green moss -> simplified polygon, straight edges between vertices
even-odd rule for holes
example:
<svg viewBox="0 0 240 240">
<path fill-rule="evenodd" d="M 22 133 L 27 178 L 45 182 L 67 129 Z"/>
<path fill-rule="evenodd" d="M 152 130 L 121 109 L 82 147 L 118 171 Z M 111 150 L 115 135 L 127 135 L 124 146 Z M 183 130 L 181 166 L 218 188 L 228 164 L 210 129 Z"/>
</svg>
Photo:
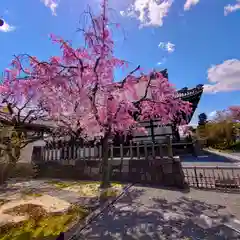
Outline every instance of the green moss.
<svg viewBox="0 0 240 240">
<path fill-rule="evenodd" d="M 110 198 L 116 197 L 119 193 L 119 191 L 115 189 L 110 188 L 105 190 L 101 193 L 100 198 L 102 200 L 106 200 Z"/>
<path fill-rule="evenodd" d="M 13 209 L 9 209 L 8 213 L 19 215 L 24 213 L 29 215 L 29 220 L 20 223 L 14 224 L 8 224 L 0 227 L 0 240 L 55 240 L 60 233 L 61 232 L 65 232 L 69 227 L 72 223 L 79 219 L 82 219 L 87 216 L 88 212 L 87 210 L 78 206 L 72 206 L 66 213 L 62 214 L 55 215 L 47 214 L 46 211 L 39 206 L 31 204 L 26 204 L 18 206 Z"/>
<path fill-rule="evenodd" d="M 41 197 L 43 194 L 30 191 L 22 191 L 22 193 L 23 197 L 27 196 L 34 197 Z"/>
<path fill-rule="evenodd" d="M 87 181 L 71 182 L 67 182 L 61 181 L 51 180 L 53 181 L 48 181 L 48 183 L 55 186 L 56 187 L 61 188 L 65 188 L 76 185 L 89 185 L 89 184 L 93 185 L 97 184 L 95 185 L 100 185 L 100 182 L 98 181 Z M 110 184 L 113 186 L 117 186 L 121 187 L 122 185 L 119 183 L 114 182 Z"/>
<path fill-rule="evenodd" d="M 56 181 L 52 180 L 54 181 L 49 181 L 48 184 L 50 184 L 58 188 L 63 189 L 61 188 L 66 188 L 73 185 L 78 184 L 75 182 L 68 182 Z"/>
</svg>

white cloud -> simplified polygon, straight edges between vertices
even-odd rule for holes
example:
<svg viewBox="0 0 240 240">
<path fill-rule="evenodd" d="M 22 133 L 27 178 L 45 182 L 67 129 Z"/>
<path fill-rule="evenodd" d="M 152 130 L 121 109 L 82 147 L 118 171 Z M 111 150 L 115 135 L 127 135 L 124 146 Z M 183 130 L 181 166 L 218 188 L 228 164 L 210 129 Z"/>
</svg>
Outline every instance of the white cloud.
<svg viewBox="0 0 240 240">
<path fill-rule="evenodd" d="M 58 6 L 58 4 L 56 0 L 41 0 L 44 4 L 46 7 L 50 8 L 51 11 L 54 16 L 58 15 L 56 13 L 56 9 Z"/>
<path fill-rule="evenodd" d="M 166 58 L 164 56 L 161 60 L 161 61 L 158 62 L 157 65 L 161 65 L 165 63 L 166 62 Z"/>
<path fill-rule="evenodd" d="M 214 119 L 215 115 L 216 117 L 217 111 L 215 110 L 213 111 L 208 114 L 208 118 L 211 120 Z"/>
<path fill-rule="evenodd" d="M 225 61 L 221 64 L 216 65 L 211 67 L 208 71 L 208 79 L 210 84 L 208 84 L 204 85 L 204 92 L 211 93 L 222 92 L 235 91 L 240 90 L 240 60 L 235 59 L 231 59 Z"/>
<path fill-rule="evenodd" d="M 147 26 L 154 26 L 158 27 L 163 25 L 163 18 L 166 17 L 173 2 L 173 0 L 134 0 L 134 3 L 130 5 L 130 7 L 125 11 L 120 11 L 120 14 L 123 16 L 133 17 L 137 18 L 140 22 L 141 23 L 140 27 Z"/>
<path fill-rule="evenodd" d="M 160 48 L 161 48 L 169 53 L 171 53 L 175 51 L 175 44 L 174 44 L 170 42 L 164 43 L 165 42 L 160 42 L 158 46 Z"/>
<path fill-rule="evenodd" d="M 190 10 L 191 7 L 199 3 L 199 0 L 186 0 L 185 4 L 184 5 L 184 10 L 186 11 Z"/>
<path fill-rule="evenodd" d="M 236 4 L 232 5 L 230 5 L 230 4 L 225 6 L 224 9 L 224 15 L 226 16 L 230 13 L 234 12 L 238 10 L 240 10 L 240 0 L 237 0 Z"/>
<path fill-rule="evenodd" d="M 15 30 L 16 28 L 15 27 L 10 25 L 4 20 L 4 22 L 3 26 L 0 27 L 0 31 L 5 32 L 10 32 Z"/>
</svg>

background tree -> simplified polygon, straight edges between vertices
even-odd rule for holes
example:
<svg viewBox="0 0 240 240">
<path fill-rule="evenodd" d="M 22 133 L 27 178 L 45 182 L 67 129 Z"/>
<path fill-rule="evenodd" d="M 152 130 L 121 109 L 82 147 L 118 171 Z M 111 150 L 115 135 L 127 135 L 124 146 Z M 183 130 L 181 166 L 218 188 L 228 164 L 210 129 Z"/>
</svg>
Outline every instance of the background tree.
<svg viewBox="0 0 240 240">
<path fill-rule="evenodd" d="M 48 113 L 51 119 L 62 129 L 67 133 L 81 129 L 80 133 L 81 137 L 87 140 L 97 139 L 101 142 L 103 150 L 102 163 L 102 180 L 101 187 L 106 189 L 109 185 L 109 169 L 108 156 L 109 140 L 113 138 L 116 134 L 124 135 L 137 131 L 141 131 L 146 132 L 145 128 L 140 125 L 138 121 L 154 118 L 158 118 L 161 124 L 166 124 L 172 121 L 177 113 L 182 112 L 186 114 L 190 114 L 191 108 L 189 104 L 176 97 L 176 91 L 161 73 L 153 71 L 148 74 L 137 77 L 135 76 L 140 69 L 140 65 L 132 71 L 120 82 L 114 82 L 114 72 L 116 68 L 122 68 L 128 66 L 126 61 L 114 57 L 114 43 L 111 36 L 110 27 L 119 25 L 109 23 L 107 13 L 107 1 L 103 0 L 101 15 L 95 17 L 91 11 L 86 12 L 90 19 L 90 23 L 86 29 L 79 29 L 83 34 L 85 40 L 86 46 L 77 48 L 73 48 L 70 43 L 52 35 L 53 42 L 60 44 L 62 52 L 62 56 L 55 56 L 43 62 L 34 57 L 24 54 L 15 58 L 15 64 L 11 70 L 27 76 L 28 81 L 33 83 L 29 87 L 32 94 L 41 95 L 41 105 Z M 27 62 L 28 70 L 23 66 L 25 62 L 26 56 L 29 61 Z"/>
<path fill-rule="evenodd" d="M 1 174 L 2 175 L 1 179 L 3 183 L 9 174 L 10 171 L 13 170 L 20 157 L 21 150 L 29 144 L 33 142 L 42 138 L 41 132 L 33 129 L 30 134 L 26 127 L 33 123 L 36 123 L 37 120 L 42 120 L 46 117 L 46 113 L 41 107 L 40 103 L 36 97 L 36 96 L 32 95 L 29 86 L 28 87 L 29 82 L 24 80 L 20 81 L 16 78 L 12 78 L 11 83 L 6 78 L 0 85 L 0 142 L 1 162 L 5 164 L 4 168 Z"/>
<path fill-rule="evenodd" d="M 239 129 L 239 108 L 238 106 L 234 106 L 222 111 L 218 111 L 216 115 L 213 120 L 207 123 L 205 128 L 206 136 L 207 137 L 209 146 L 210 146 L 221 149 L 235 149 L 239 148 L 239 143 L 236 142 Z"/>
<path fill-rule="evenodd" d="M 240 121 L 240 106 L 231 106 L 228 108 L 229 116 L 232 120 L 233 121 L 239 123 Z"/>
<path fill-rule="evenodd" d="M 204 126 L 207 122 L 207 115 L 204 113 L 202 113 L 198 115 L 198 120 L 199 118 L 198 122 L 199 127 L 200 126 Z"/>
</svg>

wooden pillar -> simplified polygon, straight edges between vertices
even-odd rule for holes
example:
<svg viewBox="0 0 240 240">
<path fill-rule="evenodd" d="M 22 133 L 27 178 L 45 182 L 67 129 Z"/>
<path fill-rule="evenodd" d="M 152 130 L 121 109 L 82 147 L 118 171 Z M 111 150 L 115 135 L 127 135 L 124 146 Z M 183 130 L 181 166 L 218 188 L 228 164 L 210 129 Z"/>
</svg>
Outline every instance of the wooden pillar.
<svg viewBox="0 0 240 240">
<path fill-rule="evenodd" d="M 167 137 L 167 145 L 168 153 L 168 157 L 171 157 L 172 159 L 173 155 L 172 144 L 172 140 L 169 134 Z"/>
<path fill-rule="evenodd" d="M 155 138 L 154 127 L 154 122 L 151 118 L 150 120 L 150 124 L 151 134 L 152 142 L 154 143 L 155 142 Z"/>
</svg>

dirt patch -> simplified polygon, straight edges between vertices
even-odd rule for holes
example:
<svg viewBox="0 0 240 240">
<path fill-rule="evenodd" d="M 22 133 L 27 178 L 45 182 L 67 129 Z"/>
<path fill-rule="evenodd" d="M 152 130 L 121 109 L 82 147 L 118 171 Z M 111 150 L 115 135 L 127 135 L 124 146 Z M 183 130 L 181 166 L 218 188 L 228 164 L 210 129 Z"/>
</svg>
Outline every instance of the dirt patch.
<svg viewBox="0 0 240 240">
<path fill-rule="evenodd" d="M 16 216 L 24 215 L 24 216 L 28 215 L 28 219 L 17 223 L 10 222 L 0 227 L 0 239 L 9 240 L 17 240 L 21 239 L 28 240 L 43 240 L 41 239 L 51 240 L 55 239 L 60 233 L 65 231 L 73 225 L 77 221 L 84 218 L 88 215 L 88 211 L 80 206 L 72 205 L 66 212 L 62 213 L 49 213 L 41 206 L 33 204 L 23 204 L 7 210 L 3 212 L 9 214 Z"/>
<path fill-rule="evenodd" d="M 84 181 L 84 182 L 53 180 L 54 181 L 40 180 L 30 180 L 32 181 L 14 182 L 8 184 L 6 191 L 0 195 L 2 202 L 0 199 L 0 239 L 9 240 L 43 240 L 49 240 L 56 239 L 60 232 L 64 232 L 80 219 L 83 219 L 89 212 L 93 210 L 92 206 L 95 205 L 95 201 L 117 196 L 122 189 L 122 184 L 113 183 L 111 188 L 104 191 L 99 190 L 100 182 Z"/>
<path fill-rule="evenodd" d="M 6 210 L 2 212 L 5 214 L 7 214 L 15 216 L 20 216 L 25 215 L 27 214 L 29 218 L 33 219 L 37 221 L 39 219 L 48 215 L 47 211 L 41 206 L 39 205 L 29 203 L 27 204 L 22 204 Z"/>
<path fill-rule="evenodd" d="M 0 207 L 5 204 L 9 202 L 9 200 L 5 199 L 0 199 Z"/>
</svg>

